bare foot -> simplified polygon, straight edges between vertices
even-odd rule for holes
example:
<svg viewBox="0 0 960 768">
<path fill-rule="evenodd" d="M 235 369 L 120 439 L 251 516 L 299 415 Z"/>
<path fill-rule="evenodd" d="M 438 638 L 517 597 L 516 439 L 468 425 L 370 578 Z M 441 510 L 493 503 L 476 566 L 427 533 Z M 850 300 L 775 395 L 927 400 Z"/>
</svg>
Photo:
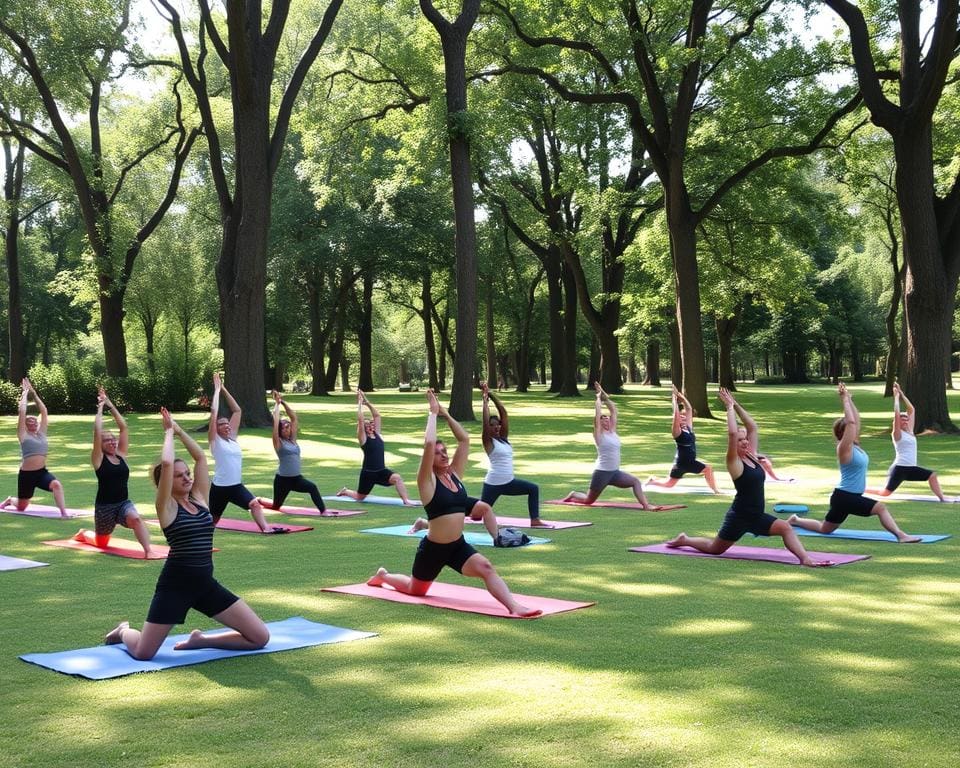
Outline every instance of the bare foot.
<svg viewBox="0 0 960 768">
<path fill-rule="evenodd" d="M 338 496 L 343 496 L 348 495 L 348 493 L 349 489 L 347 487 L 343 487 L 335 494 Z"/>
<path fill-rule="evenodd" d="M 424 518 L 417 518 L 415 522 L 407 532 L 409 534 L 413 534 L 421 530 L 427 529 L 429 526 L 429 522 Z"/>
<path fill-rule="evenodd" d="M 539 518 L 535 518 L 531 520 L 531 527 L 554 528 L 553 524 L 546 522 Z"/>
<path fill-rule="evenodd" d="M 174 645 L 174 650 L 185 650 L 206 647 L 205 638 L 201 630 L 195 629 L 190 634 L 187 639 L 179 642 Z"/>
<path fill-rule="evenodd" d="M 0 503 L 0 509 L 8 509 L 15 506 L 13 497 L 8 497 L 1 502 Z"/>
<path fill-rule="evenodd" d="M 152 550 L 148 548 L 148 549 L 144 550 L 144 559 L 151 559 L 152 555 Z"/>
<path fill-rule="evenodd" d="M 542 615 L 542 609 L 532 609 L 520 604 L 516 604 L 511 611 L 512 614 L 525 618 L 531 618 Z"/>
<path fill-rule="evenodd" d="M 122 642 L 122 633 L 124 630 L 129 628 L 129 621 L 121 621 L 115 628 L 105 635 L 104 643 L 108 645 L 118 644 Z"/>
<path fill-rule="evenodd" d="M 682 532 L 675 537 L 675 538 L 670 540 L 665 543 L 665 546 L 671 548 L 675 548 L 687 545 L 687 535 Z"/>
<path fill-rule="evenodd" d="M 793 525 L 795 525 L 798 520 L 799 520 L 799 516 L 796 514 L 792 514 L 787 520 L 788 524 Z"/>
<path fill-rule="evenodd" d="M 419 503 L 411 500 L 409 499 L 404 499 L 403 502 L 405 506 L 419 506 Z"/>
<path fill-rule="evenodd" d="M 378 570 L 374 576 L 373 576 L 366 582 L 368 586 L 372 586 L 377 587 L 381 586 L 384 582 L 384 578 L 388 573 L 385 568 L 381 567 Z"/>
<path fill-rule="evenodd" d="M 86 543 L 85 531 L 82 527 L 80 530 L 71 537 L 72 540 L 77 541 L 82 543 Z"/>
<path fill-rule="evenodd" d="M 918 543 L 922 542 L 922 538 L 918 536 L 911 536 L 904 534 L 902 537 L 898 535 L 898 543 Z"/>
<path fill-rule="evenodd" d="M 836 563 L 830 560 L 815 560 L 809 557 L 801 561 L 801 565 L 807 567 L 827 567 L 834 566 Z"/>
<path fill-rule="evenodd" d="M 60 510 L 60 515 L 61 519 L 67 519 L 73 517 L 73 515 L 69 514 L 65 509 L 61 509 L 63 510 Z"/>
</svg>

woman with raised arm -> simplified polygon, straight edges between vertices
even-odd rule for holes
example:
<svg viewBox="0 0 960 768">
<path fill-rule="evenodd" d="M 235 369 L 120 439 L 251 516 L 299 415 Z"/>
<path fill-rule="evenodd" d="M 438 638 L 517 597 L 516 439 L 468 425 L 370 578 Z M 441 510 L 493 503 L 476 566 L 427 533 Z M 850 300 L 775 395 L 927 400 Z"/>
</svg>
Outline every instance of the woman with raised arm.
<svg viewBox="0 0 960 768">
<path fill-rule="evenodd" d="M 877 516 L 882 526 L 896 537 L 900 543 L 915 543 L 921 541 L 920 537 L 909 535 L 902 531 L 883 503 L 864 496 L 869 457 L 859 444 L 860 426 L 859 412 L 853 402 L 851 394 L 841 381 L 838 388 L 844 415 L 833 423 L 833 432 L 837 442 L 836 451 L 840 472 L 840 482 L 831 494 L 829 509 L 823 521 L 791 515 L 788 522 L 792 525 L 824 534 L 835 532 L 850 514 L 863 517 Z"/>
<path fill-rule="evenodd" d="M 590 505 L 595 501 L 606 487 L 611 485 L 620 488 L 631 488 L 637 500 L 645 510 L 655 510 L 654 506 L 649 503 L 644 494 L 641 482 L 637 477 L 620 470 L 621 442 L 616 430 L 618 413 L 616 406 L 597 381 L 594 385 L 596 393 L 593 436 L 597 449 L 597 457 L 588 492 L 572 491 L 562 500 Z M 609 414 L 603 412 L 605 406 Z"/>
<path fill-rule="evenodd" d="M 316 507 L 321 513 L 327 509 L 316 485 L 302 476 L 301 469 L 301 450 L 297 441 L 298 419 L 294 410 L 275 389 L 272 393 L 275 402 L 273 412 L 273 445 L 279 461 L 278 469 L 273 482 L 273 497 L 269 504 L 261 500 L 264 506 L 278 511 L 291 491 L 308 494 Z M 280 415 L 281 405 L 288 418 L 282 419 Z"/>
<path fill-rule="evenodd" d="M 18 475 L 18 488 L 16 498 L 10 496 L 0 504 L 0 508 L 12 508 L 18 511 L 25 510 L 37 488 L 51 493 L 63 519 L 71 516 L 66 511 L 63 486 L 45 466 L 48 452 L 48 410 L 27 377 L 22 380 L 22 391 L 19 403 L 19 412 L 17 434 L 20 445 L 22 458 Z M 39 419 L 35 416 L 27 414 L 28 395 L 32 397 L 39 414 Z"/>
<path fill-rule="evenodd" d="M 420 541 L 410 576 L 390 573 L 383 567 L 367 582 L 370 586 L 388 585 L 403 593 L 420 596 L 425 595 L 444 566 L 448 566 L 466 576 L 483 580 L 487 589 L 511 614 L 526 617 L 538 616 L 542 611 L 528 608 L 517 602 L 490 562 L 465 541 L 463 534 L 465 517 L 485 502 L 468 497 L 460 478 L 466 467 L 469 450 L 469 435 L 441 406 L 431 388 L 427 393 L 429 408 L 423 451 L 417 478 L 418 491 L 428 518 L 427 536 Z M 457 447 L 451 461 L 444 443 L 437 440 L 437 416 L 444 418 L 457 440 Z"/>
<path fill-rule="evenodd" d="M 527 496 L 527 503 L 531 526 L 537 527 L 547 525 L 540 520 L 539 499 L 539 488 L 536 484 L 514 477 L 513 449 L 508 440 L 509 424 L 506 408 L 485 382 L 481 386 L 482 396 L 483 422 L 482 443 L 489 460 L 489 469 L 483 483 L 481 499 L 492 507 L 501 495 L 516 496 Z M 497 415 L 491 415 L 489 403 L 492 400 L 497 410 Z"/>
<path fill-rule="evenodd" d="M 213 576 L 212 546 L 215 523 L 208 509 L 206 495 L 210 486 L 207 463 L 202 449 L 172 418 L 165 407 L 161 413 L 164 432 L 164 440 L 160 463 L 154 468 L 153 477 L 157 487 L 156 512 L 170 549 L 157 583 L 153 599 L 142 630 L 131 629 L 127 621 L 122 622 L 105 636 L 106 644 L 124 644 L 128 653 L 135 659 L 146 660 L 153 658 L 174 626 L 183 622 L 192 607 L 235 631 L 208 635 L 195 629 L 187 639 L 176 644 L 173 649 L 212 648 L 239 650 L 254 650 L 264 647 L 269 640 L 269 629 L 245 602 L 221 585 Z M 178 437 L 194 461 L 193 478 L 186 462 L 174 456 L 174 434 Z"/>
<path fill-rule="evenodd" d="M 72 538 L 103 549 L 109 545 L 111 535 L 118 524 L 132 529 L 144 552 L 144 558 L 150 558 L 151 544 L 149 531 L 130 498 L 128 488 L 129 468 L 125 460 L 128 451 L 129 441 L 127 423 L 101 386 L 98 392 L 91 456 L 91 460 L 98 482 L 98 487 L 95 503 L 95 531 L 82 529 Z M 118 436 L 103 429 L 103 408 L 109 409 L 118 431 Z"/>
<path fill-rule="evenodd" d="M 262 533 L 283 533 L 286 529 L 267 526 L 260 501 L 242 483 L 242 450 L 236 438 L 240 425 L 242 412 L 237 402 L 222 383 L 219 372 L 213 374 L 214 385 L 208 429 L 208 435 L 210 450 L 215 462 L 215 471 L 210 491 L 210 512 L 216 525 L 229 502 L 250 512 Z M 218 414 L 221 395 L 231 412 L 229 417 L 222 417 Z"/>
<path fill-rule="evenodd" d="M 765 512 L 764 484 L 766 475 L 756 456 L 758 441 L 758 428 L 751 416 L 726 389 L 721 388 L 718 395 L 726 408 L 728 439 L 726 465 L 736 489 L 736 495 L 719 531 L 715 537 L 691 537 L 683 532 L 665 544 L 669 547 L 690 547 L 708 554 L 721 554 L 727 550 L 747 532 L 760 536 L 781 536 L 786 546 L 804 566 L 828 566 L 833 564 L 830 560 L 818 561 L 811 558 L 788 523 Z M 744 430 L 738 429 L 737 416 L 743 424 Z"/>
<path fill-rule="evenodd" d="M 395 487 L 399 496 L 405 505 L 416 506 L 416 502 L 412 501 L 409 497 L 400 474 L 385 466 L 385 445 L 381 435 L 381 415 L 361 390 L 357 389 L 358 408 L 357 413 L 357 439 L 363 453 L 363 460 L 356 492 L 344 486 L 336 495 L 345 496 L 362 502 L 376 485 Z M 364 407 L 370 410 L 370 419 L 364 419 Z"/>
<path fill-rule="evenodd" d="M 693 425 L 694 411 L 688 399 L 673 385 L 672 392 L 672 405 L 673 409 L 672 434 L 677 447 L 673 465 L 668 478 L 661 480 L 651 477 L 648 481 L 648 486 L 673 487 L 684 474 L 702 474 L 713 493 L 719 493 L 711 465 L 697 459 L 696 441 Z"/>
<path fill-rule="evenodd" d="M 918 466 L 917 459 L 917 440 L 914 433 L 915 419 L 915 409 L 896 381 L 893 385 L 893 407 L 892 438 L 895 450 L 895 460 L 889 469 L 886 488 L 868 491 L 868 493 L 883 496 L 889 496 L 905 481 L 928 482 L 931 489 L 941 502 L 947 501 L 942 491 L 935 471 Z M 901 401 L 905 410 L 900 412 Z"/>
</svg>

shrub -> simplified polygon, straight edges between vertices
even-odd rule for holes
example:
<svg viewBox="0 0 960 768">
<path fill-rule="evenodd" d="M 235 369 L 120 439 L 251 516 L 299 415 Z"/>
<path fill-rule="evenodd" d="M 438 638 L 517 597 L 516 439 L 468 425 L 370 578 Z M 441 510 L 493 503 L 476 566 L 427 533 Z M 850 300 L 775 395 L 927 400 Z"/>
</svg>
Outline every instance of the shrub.
<svg viewBox="0 0 960 768">
<path fill-rule="evenodd" d="M 0 381 L 0 414 L 6 415 L 17 414 L 19 407 L 19 401 L 21 393 L 21 387 L 6 381 Z"/>
<path fill-rule="evenodd" d="M 28 376 L 35 389 L 51 413 L 64 413 L 69 412 L 69 404 L 66 380 L 63 368 L 59 365 L 55 364 L 48 366 L 41 363 L 36 363 L 31 367 Z"/>
</svg>

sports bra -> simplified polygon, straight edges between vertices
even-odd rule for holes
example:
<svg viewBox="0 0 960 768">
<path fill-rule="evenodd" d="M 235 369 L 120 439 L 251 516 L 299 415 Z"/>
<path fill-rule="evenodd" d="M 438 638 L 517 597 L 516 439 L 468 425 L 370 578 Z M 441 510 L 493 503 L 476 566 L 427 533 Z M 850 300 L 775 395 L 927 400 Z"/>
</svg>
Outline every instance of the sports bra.
<svg viewBox="0 0 960 768">
<path fill-rule="evenodd" d="M 432 500 L 423 506 L 429 521 L 448 514 L 466 514 L 467 498 L 466 490 L 457 476 L 450 473 L 457 487 L 457 492 L 452 491 L 437 478 L 435 491 Z"/>
</svg>

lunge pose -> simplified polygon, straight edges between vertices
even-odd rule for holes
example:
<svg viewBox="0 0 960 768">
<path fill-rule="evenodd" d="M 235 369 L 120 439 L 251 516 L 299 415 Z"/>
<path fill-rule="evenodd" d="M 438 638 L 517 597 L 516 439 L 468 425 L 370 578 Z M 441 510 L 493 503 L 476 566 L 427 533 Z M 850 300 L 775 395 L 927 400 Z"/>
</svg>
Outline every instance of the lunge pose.
<svg viewBox="0 0 960 768">
<path fill-rule="evenodd" d="M 274 390 L 272 394 L 275 402 L 273 412 L 273 446 L 279 460 L 278 468 L 273 483 L 273 496 L 269 508 L 279 511 L 283 503 L 291 491 L 308 494 L 318 510 L 323 513 L 326 508 L 316 484 L 304 478 L 301 472 L 301 450 L 297 441 L 298 419 L 294 409 L 283 399 L 278 391 Z M 282 419 L 280 415 L 281 405 L 288 418 Z"/>
<path fill-rule="evenodd" d="M 804 566 L 832 566 L 832 561 L 818 561 L 811 558 L 788 523 L 765 512 L 765 500 L 764 493 L 765 473 L 756 457 L 758 441 L 758 428 L 751 416 L 726 389 L 721 388 L 718 395 L 726 408 L 728 439 L 726 465 L 736 489 L 736 495 L 719 531 L 712 539 L 705 537 L 691 537 L 684 533 L 667 542 L 668 547 L 690 547 L 708 554 L 721 554 L 727 550 L 747 532 L 763 536 L 781 536 L 786 546 Z M 743 433 L 738 429 L 737 416 L 744 425 Z"/>
<path fill-rule="evenodd" d="M 672 434 L 677 447 L 673 465 L 669 473 L 669 477 L 661 480 L 651 477 L 648 481 L 648 486 L 673 487 L 684 474 L 702 474 L 713 493 L 719 493 L 712 466 L 697 459 L 696 441 L 693 425 L 694 415 L 692 405 L 677 387 L 673 385 L 672 392 L 673 415 L 672 420 Z"/>
<path fill-rule="evenodd" d="M 0 504 L 0 508 L 10 508 L 22 511 L 27 507 L 37 488 L 51 493 L 62 518 L 70 517 L 66 511 L 62 484 L 49 471 L 46 466 L 48 450 L 48 410 L 27 377 L 23 378 L 21 396 L 19 402 L 19 412 L 17 432 L 22 458 L 18 475 L 18 488 L 16 497 L 9 497 Z M 32 396 L 40 418 L 27 414 L 28 396 Z"/>
<path fill-rule="evenodd" d="M 91 460 L 98 482 L 98 487 L 95 503 L 95 531 L 81 529 L 73 538 L 100 548 L 107 548 L 112 533 L 118 524 L 132 529 L 143 549 L 145 558 L 149 558 L 151 545 L 149 531 L 130 498 L 128 490 L 129 468 L 125 460 L 129 445 L 128 429 L 125 420 L 101 386 L 98 393 L 91 456 Z M 105 407 L 109 410 L 114 420 L 118 434 L 103 430 L 103 412 Z"/>
<path fill-rule="evenodd" d="M 364 393 L 358 389 L 357 432 L 357 439 L 363 453 L 363 460 L 356 492 L 344 486 L 336 495 L 346 496 L 357 501 L 363 501 L 375 485 L 394 486 L 405 505 L 417 506 L 408 495 L 401 476 L 385 465 L 385 445 L 381 435 L 381 414 L 370 402 Z M 370 419 L 364 419 L 364 406 L 370 411 Z"/>
<path fill-rule="evenodd" d="M 421 541 L 415 557 L 411 576 L 392 573 L 381 567 L 367 583 L 372 586 L 388 585 L 403 593 L 420 596 L 425 595 L 445 565 L 469 577 L 482 579 L 488 591 L 514 615 L 529 617 L 539 615 L 542 611 L 529 608 L 517 602 L 490 562 L 465 541 L 463 534 L 465 516 L 481 505 L 490 508 L 484 502 L 468 497 L 460 478 L 466 467 L 469 449 L 469 436 L 462 426 L 441 407 L 433 391 L 427 390 L 429 410 L 424 439 L 424 447 L 417 478 L 418 491 L 428 517 L 428 533 Z M 444 418 L 457 440 L 457 446 L 451 461 L 444 443 L 437 439 L 437 416 Z"/>
<path fill-rule="evenodd" d="M 215 523 L 207 507 L 206 495 L 210 485 L 206 459 L 199 445 L 175 422 L 165 408 L 161 410 L 164 438 L 160 464 L 155 467 L 153 475 L 157 487 L 156 511 L 170 550 L 158 580 L 152 602 L 142 630 L 132 629 L 126 621 L 120 623 L 105 636 L 106 644 L 124 644 L 129 654 L 138 660 L 152 659 L 174 626 L 183 622 L 192 607 L 233 630 L 225 633 L 209 634 L 194 629 L 188 639 L 175 645 L 174 649 L 209 648 L 252 650 L 264 647 L 269 640 L 269 629 L 246 603 L 221 585 L 213 576 L 212 546 Z M 193 476 L 188 464 L 174 455 L 174 434 L 178 437 L 194 461 Z"/>
<path fill-rule="evenodd" d="M 838 388 L 844 415 L 834 422 L 833 430 L 837 443 L 836 450 L 840 473 L 840 481 L 830 497 L 830 507 L 823 521 L 805 518 L 794 515 L 789 518 L 789 523 L 795 526 L 825 534 L 831 533 L 841 526 L 850 514 L 864 517 L 877 516 L 882 526 L 902 543 L 913 543 L 921 541 L 920 537 L 908 535 L 901 529 L 883 503 L 864 496 L 869 457 L 859 444 L 860 424 L 859 413 L 852 400 L 851 394 L 841 381 Z"/>
<path fill-rule="evenodd" d="M 593 435 L 597 450 L 597 458 L 587 493 L 572 490 L 563 500 L 586 504 L 592 504 L 607 486 L 611 485 L 620 488 L 631 488 L 637 500 L 646 511 L 656 509 L 647 500 L 640 480 L 633 475 L 620 470 L 621 450 L 621 442 L 616 430 L 618 413 L 616 406 L 597 381 L 594 385 L 596 393 Z M 605 406 L 608 413 L 603 412 Z"/>
</svg>

